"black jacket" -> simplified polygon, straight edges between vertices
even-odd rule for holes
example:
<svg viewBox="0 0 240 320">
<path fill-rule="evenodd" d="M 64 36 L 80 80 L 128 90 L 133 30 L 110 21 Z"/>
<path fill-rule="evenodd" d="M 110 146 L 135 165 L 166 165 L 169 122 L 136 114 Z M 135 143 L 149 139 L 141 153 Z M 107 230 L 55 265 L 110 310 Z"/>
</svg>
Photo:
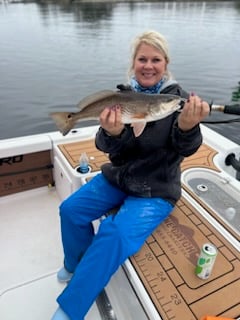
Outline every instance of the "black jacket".
<svg viewBox="0 0 240 320">
<path fill-rule="evenodd" d="M 199 126 L 195 126 L 193 129 L 183 133 L 177 126 L 178 111 L 165 118 L 154 122 L 149 122 L 140 136 L 136 138 L 130 125 L 126 125 L 124 130 L 121 136 L 115 137 L 108 136 L 102 128 L 100 127 L 96 137 L 96 147 L 100 150 L 109 154 L 110 163 L 104 164 L 101 169 L 103 174 L 108 180 L 112 184 L 130 195 L 141 197 L 160 197 L 170 202 L 174 205 L 181 195 L 180 164 L 184 158 L 193 154 L 198 149 L 202 142 L 202 137 Z M 189 95 L 177 84 L 171 84 L 160 93 L 166 93 L 179 95 L 186 98 Z"/>
</svg>

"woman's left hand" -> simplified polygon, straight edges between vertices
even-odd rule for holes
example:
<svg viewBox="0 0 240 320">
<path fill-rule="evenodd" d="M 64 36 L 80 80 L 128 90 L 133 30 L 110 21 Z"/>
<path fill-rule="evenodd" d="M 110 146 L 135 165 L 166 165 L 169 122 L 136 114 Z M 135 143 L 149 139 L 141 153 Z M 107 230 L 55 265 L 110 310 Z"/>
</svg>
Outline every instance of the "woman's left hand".
<svg viewBox="0 0 240 320">
<path fill-rule="evenodd" d="M 209 115 L 210 109 L 209 104 L 206 102 L 201 100 L 198 96 L 194 95 L 191 95 L 188 100 L 185 104 L 178 118 L 178 126 L 182 131 L 186 131 L 190 130 L 195 126 L 201 122 L 205 117 Z"/>
</svg>

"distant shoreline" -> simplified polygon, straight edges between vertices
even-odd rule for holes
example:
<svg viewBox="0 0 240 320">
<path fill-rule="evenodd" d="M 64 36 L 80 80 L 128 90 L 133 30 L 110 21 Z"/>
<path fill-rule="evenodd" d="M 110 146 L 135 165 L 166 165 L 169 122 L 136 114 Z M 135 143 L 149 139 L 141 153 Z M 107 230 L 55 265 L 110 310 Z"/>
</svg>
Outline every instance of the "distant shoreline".
<svg viewBox="0 0 240 320">
<path fill-rule="evenodd" d="M 225 2 L 236 1 L 234 0 L 207 0 L 203 1 L 197 0 L 35 0 L 37 1 L 29 0 L 0 0 L 0 3 L 92 3 L 96 2 L 101 3 L 108 3 L 106 2 L 113 3 L 119 3 L 123 2 L 127 3 L 136 2 L 142 2 L 140 3 L 147 2 L 145 3 L 157 2 L 161 3 L 166 2 L 170 3 L 173 2 L 180 2 L 178 3 L 185 2 Z"/>
</svg>

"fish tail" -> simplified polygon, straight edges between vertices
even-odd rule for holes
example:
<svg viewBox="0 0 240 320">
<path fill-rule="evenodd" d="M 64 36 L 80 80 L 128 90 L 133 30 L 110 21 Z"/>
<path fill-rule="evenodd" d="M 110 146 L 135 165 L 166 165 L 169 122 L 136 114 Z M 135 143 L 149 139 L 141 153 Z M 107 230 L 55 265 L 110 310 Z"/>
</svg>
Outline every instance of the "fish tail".
<svg viewBox="0 0 240 320">
<path fill-rule="evenodd" d="M 74 113 L 64 112 L 53 112 L 55 113 L 51 113 L 50 115 L 53 119 L 59 131 L 65 136 L 74 126 L 76 122 L 76 121 L 74 117 Z"/>
</svg>

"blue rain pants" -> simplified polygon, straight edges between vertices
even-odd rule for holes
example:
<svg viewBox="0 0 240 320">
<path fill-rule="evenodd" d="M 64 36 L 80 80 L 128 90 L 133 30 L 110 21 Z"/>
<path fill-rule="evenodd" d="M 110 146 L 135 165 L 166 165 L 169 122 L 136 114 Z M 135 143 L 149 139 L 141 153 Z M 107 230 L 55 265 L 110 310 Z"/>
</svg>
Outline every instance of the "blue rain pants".
<svg viewBox="0 0 240 320">
<path fill-rule="evenodd" d="M 102 174 L 99 174 L 73 194 L 61 204 L 60 208 L 61 228 L 64 253 L 64 264 L 66 269 L 70 272 L 74 272 L 72 279 L 57 300 L 63 311 L 68 315 L 71 320 L 83 320 L 86 314 L 98 295 L 107 284 L 120 265 L 130 256 L 134 254 L 140 249 L 144 242 L 157 226 L 169 215 L 173 208 L 172 204 L 169 203 L 160 198 L 144 198 L 129 196 L 109 183 Z M 98 219 L 115 206 L 120 206 L 119 210 L 116 214 L 106 217 L 100 224 L 98 231 L 94 236 L 92 221 Z"/>
</svg>

